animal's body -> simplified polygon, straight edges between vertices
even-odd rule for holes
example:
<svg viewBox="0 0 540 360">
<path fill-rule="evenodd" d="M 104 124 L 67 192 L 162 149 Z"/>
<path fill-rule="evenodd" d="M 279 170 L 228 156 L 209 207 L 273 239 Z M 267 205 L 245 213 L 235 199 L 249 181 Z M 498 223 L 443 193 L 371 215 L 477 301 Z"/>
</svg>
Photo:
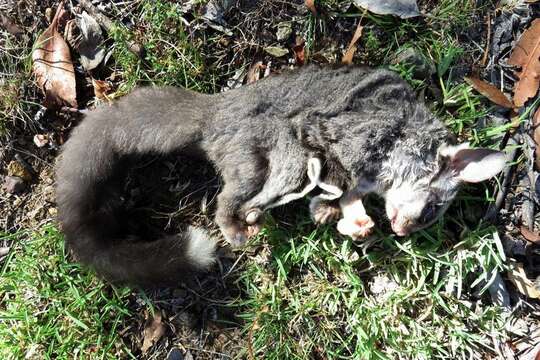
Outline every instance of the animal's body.
<svg viewBox="0 0 540 360">
<path fill-rule="evenodd" d="M 179 88 L 139 88 L 110 107 L 104 106 L 90 112 L 65 144 L 57 169 L 57 193 L 59 217 L 68 244 L 79 260 L 94 267 L 103 275 L 114 280 L 142 283 L 166 281 L 209 266 L 213 262 L 214 242 L 200 229 L 190 228 L 187 232 L 153 241 L 127 241 L 116 219 L 120 210 L 112 199 L 110 182 L 124 172 L 122 158 L 134 154 L 166 154 L 177 152 L 204 157 L 214 165 L 225 183 L 217 201 L 216 221 L 226 239 L 234 245 L 239 245 L 260 229 L 263 211 L 288 194 L 301 190 L 305 185 L 308 160 L 315 157 L 323 163 L 323 181 L 346 191 L 339 204 L 316 197 L 311 202 L 310 211 L 316 223 L 338 219 L 341 207 L 345 216 L 338 225 L 341 232 L 354 236 L 364 236 L 373 224 L 362 207 L 361 198 L 371 191 L 385 197 L 387 212 L 395 232 L 402 235 L 429 225 L 445 210 L 463 181 L 482 181 L 494 175 L 504 166 L 504 155 L 495 151 L 454 146 L 449 131 L 417 100 L 413 91 L 399 76 L 390 71 L 356 67 L 328 68 L 309 66 L 302 69 L 266 78 L 251 85 L 215 95 L 206 95 Z"/>
</svg>

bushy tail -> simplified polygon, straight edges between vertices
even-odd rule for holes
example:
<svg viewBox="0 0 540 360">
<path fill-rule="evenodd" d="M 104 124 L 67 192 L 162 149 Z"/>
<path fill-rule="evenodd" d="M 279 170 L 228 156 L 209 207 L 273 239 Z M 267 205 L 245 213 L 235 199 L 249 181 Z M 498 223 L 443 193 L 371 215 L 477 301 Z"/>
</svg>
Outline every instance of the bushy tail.
<svg viewBox="0 0 540 360">
<path fill-rule="evenodd" d="M 126 97 L 113 107 L 105 107 L 91 112 L 75 130 L 64 146 L 57 167 L 57 200 L 59 219 L 68 246 L 74 254 L 77 260 L 92 267 L 99 273 L 112 281 L 145 285 L 165 283 L 184 278 L 195 272 L 206 269 L 214 262 L 215 242 L 204 230 L 192 227 L 177 236 L 168 236 L 152 241 L 124 234 L 119 203 L 113 193 L 115 180 L 123 174 L 123 159 L 128 155 L 151 153 L 164 154 L 192 146 L 200 140 L 200 116 L 205 116 L 197 108 L 197 94 L 178 89 L 147 89 L 141 89 Z"/>
</svg>

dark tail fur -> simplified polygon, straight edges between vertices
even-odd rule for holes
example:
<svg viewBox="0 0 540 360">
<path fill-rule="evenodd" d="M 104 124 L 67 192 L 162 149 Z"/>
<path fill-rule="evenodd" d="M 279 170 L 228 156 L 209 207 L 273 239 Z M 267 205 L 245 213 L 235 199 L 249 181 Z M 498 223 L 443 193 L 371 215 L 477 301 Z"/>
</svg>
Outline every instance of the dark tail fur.
<svg viewBox="0 0 540 360">
<path fill-rule="evenodd" d="M 146 285 L 173 281 L 209 267 L 214 261 L 215 243 L 204 230 L 192 227 L 177 236 L 167 236 L 154 241 L 126 237 L 120 220 L 121 212 L 111 193 L 113 181 L 122 171 L 122 159 L 129 155 L 150 153 L 165 154 L 178 150 L 190 151 L 196 148 L 200 140 L 206 112 L 211 110 L 204 107 L 209 101 L 200 101 L 205 96 L 185 90 L 173 88 L 156 89 L 152 88 L 141 88 L 121 100 L 112 107 L 105 106 L 90 112 L 81 124 L 75 128 L 70 138 L 64 146 L 57 168 L 57 201 L 61 226 L 68 246 L 79 261 L 95 268 L 98 273 L 113 281 L 142 284 Z"/>
</svg>

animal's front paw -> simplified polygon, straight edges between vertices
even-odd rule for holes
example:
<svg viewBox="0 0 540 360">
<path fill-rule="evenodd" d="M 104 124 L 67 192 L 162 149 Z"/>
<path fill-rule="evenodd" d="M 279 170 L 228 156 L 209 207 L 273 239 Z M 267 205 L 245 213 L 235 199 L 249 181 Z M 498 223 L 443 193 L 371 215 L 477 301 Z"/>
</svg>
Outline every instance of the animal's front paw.
<svg viewBox="0 0 540 360">
<path fill-rule="evenodd" d="M 361 238 L 368 236 L 372 231 L 375 224 L 369 215 L 365 214 L 356 216 L 355 218 L 344 218 L 339 221 L 337 225 L 337 229 L 341 234 L 350 236 L 354 239 Z"/>
</svg>

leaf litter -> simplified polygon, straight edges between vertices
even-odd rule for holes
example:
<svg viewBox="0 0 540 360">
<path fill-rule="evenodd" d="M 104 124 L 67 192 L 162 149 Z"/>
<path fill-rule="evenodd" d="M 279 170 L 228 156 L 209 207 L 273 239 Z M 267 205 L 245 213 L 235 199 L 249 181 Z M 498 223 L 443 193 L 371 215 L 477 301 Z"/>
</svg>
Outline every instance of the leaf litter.
<svg viewBox="0 0 540 360">
<path fill-rule="evenodd" d="M 34 50 L 32 54 L 33 66 L 33 71 L 39 86 L 42 90 L 45 96 L 44 105 L 51 108 L 56 108 L 66 105 L 75 108 L 77 107 L 75 74 L 69 48 L 66 42 L 58 30 L 59 25 L 59 21 L 64 15 L 65 11 L 63 8 L 64 4 L 63 0 L 59 5 L 55 15 L 49 26 L 37 39 Z"/>
<path fill-rule="evenodd" d="M 522 107 L 528 100 L 537 94 L 540 83 L 540 19 L 535 19 L 527 30 L 523 33 L 515 47 L 507 63 L 522 69 L 517 72 L 519 79 L 516 83 L 514 89 L 514 104 L 518 107 Z"/>
<path fill-rule="evenodd" d="M 510 109 L 514 107 L 513 103 L 512 103 L 504 93 L 495 86 L 484 81 L 476 77 L 465 77 L 464 80 L 472 86 L 476 90 L 492 102 L 502 107 Z"/>
<path fill-rule="evenodd" d="M 420 16 L 421 14 L 419 11 L 418 6 L 416 0 L 353 0 L 354 4 L 359 7 L 370 11 L 377 14 L 384 15 L 392 15 L 397 16 L 403 19 Z"/>
<path fill-rule="evenodd" d="M 105 56 L 105 50 L 103 47 L 104 38 L 100 26 L 96 20 L 85 11 L 83 11 L 81 15 L 77 15 L 76 19 L 69 22 L 68 33 L 69 31 L 68 41 L 73 48 L 80 54 L 80 60 L 81 64 L 86 71 L 94 70 L 101 63 Z"/>
<path fill-rule="evenodd" d="M 143 343 L 141 347 L 141 352 L 145 353 L 154 345 L 159 341 L 166 331 L 166 327 L 162 321 L 162 315 L 161 311 L 157 311 L 152 315 L 148 315 L 148 316 L 143 333 Z"/>
</svg>

